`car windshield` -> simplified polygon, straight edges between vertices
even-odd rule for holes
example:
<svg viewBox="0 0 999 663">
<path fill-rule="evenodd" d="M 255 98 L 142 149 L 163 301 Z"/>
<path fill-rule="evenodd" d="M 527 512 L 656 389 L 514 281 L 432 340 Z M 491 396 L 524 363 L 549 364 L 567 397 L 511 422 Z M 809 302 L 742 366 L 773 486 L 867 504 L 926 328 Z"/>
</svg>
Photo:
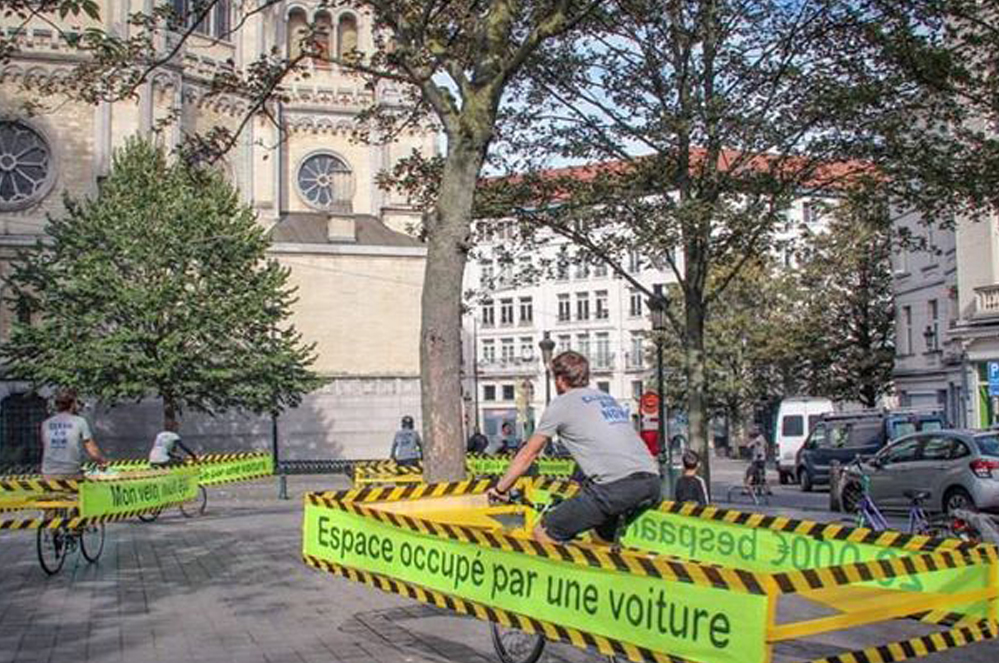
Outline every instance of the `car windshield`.
<svg viewBox="0 0 999 663">
<path fill-rule="evenodd" d="M 975 441 L 982 455 L 993 456 L 999 457 L 999 438 L 995 435 L 982 435 L 975 437 Z"/>
</svg>

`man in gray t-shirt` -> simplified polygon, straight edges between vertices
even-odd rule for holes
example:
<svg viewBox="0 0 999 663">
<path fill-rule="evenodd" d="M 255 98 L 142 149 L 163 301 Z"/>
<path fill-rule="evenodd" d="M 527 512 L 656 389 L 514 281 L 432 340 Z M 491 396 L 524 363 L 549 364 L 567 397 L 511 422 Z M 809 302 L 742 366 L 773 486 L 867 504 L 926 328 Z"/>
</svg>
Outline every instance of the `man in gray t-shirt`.
<svg viewBox="0 0 999 663">
<path fill-rule="evenodd" d="M 558 435 L 587 478 L 579 494 L 548 511 L 534 532 L 534 537 L 541 542 L 564 542 L 591 528 L 598 538 L 607 542 L 613 541 L 622 517 L 633 517 L 643 509 L 659 503 L 661 486 L 658 465 L 632 427 L 628 413 L 610 394 L 589 388 L 589 367 L 587 359 L 579 353 L 567 351 L 554 358 L 551 368 L 559 396 L 549 404 L 537 428 L 512 461 L 506 473 L 489 493 L 491 499 L 506 501 L 507 493 L 527 470 L 550 439 Z"/>
<path fill-rule="evenodd" d="M 81 467 L 85 454 L 99 464 L 105 464 L 106 460 L 93 438 L 87 420 L 76 414 L 78 402 L 76 391 L 72 389 L 61 389 L 54 400 L 58 413 L 42 422 L 41 433 L 43 447 L 42 474 L 49 477 L 77 477 L 81 475 Z"/>
</svg>

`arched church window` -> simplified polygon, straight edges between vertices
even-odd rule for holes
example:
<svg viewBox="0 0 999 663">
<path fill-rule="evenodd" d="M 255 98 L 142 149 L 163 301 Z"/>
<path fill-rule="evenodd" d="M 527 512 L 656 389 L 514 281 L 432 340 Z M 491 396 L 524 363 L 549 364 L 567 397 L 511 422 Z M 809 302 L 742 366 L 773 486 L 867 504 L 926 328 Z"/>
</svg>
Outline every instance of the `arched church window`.
<svg viewBox="0 0 999 663">
<path fill-rule="evenodd" d="M 339 18 L 337 29 L 337 55 L 341 58 L 347 54 L 358 49 L 358 29 L 357 20 L 352 14 L 344 14 Z"/>
<path fill-rule="evenodd" d="M 292 60 L 298 57 L 302 54 L 302 41 L 308 31 L 308 20 L 304 10 L 300 8 L 294 8 L 289 12 L 287 22 L 287 40 L 288 58 Z"/>
<path fill-rule="evenodd" d="M 310 155 L 301 162 L 296 179 L 299 192 L 306 203 L 315 208 L 327 211 L 348 212 L 352 211 L 352 200 L 354 188 L 354 180 L 352 172 L 347 164 L 334 154 L 326 152 L 318 152 Z"/>
<path fill-rule="evenodd" d="M 324 11 L 318 11 L 315 16 L 316 30 L 315 40 L 321 55 L 313 60 L 319 66 L 327 66 L 332 52 L 330 48 L 333 27 L 331 18 L 328 12 Z"/>
<path fill-rule="evenodd" d="M 213 36 L 218 39 L 227 40 L 231 40 L 230 34 L 232 27 L 231 16 L 232 18 L 232 7 L 231 0 L 217 0 L 214 7 Z"/>
<path fill-rule="evenodd" d="M 51 149 L 41 134 L 22 122 L 8 120 L 0 122 L 0 210 L 12 210 L 27 207 L 43 198 L 50 188 L 54 174 Z"/>
</svg>

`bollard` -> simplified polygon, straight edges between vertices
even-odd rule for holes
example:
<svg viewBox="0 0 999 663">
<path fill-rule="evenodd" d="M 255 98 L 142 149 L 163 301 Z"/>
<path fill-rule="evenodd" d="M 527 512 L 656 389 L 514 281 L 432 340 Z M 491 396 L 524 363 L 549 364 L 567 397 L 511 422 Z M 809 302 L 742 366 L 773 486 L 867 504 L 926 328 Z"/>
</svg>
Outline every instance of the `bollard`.
<svg viewBox="0 0 999 663">
<path fill-rule="evenodd" d="M 839 461 L 833 460 L 830 464 L 830 478 L 829 501 L 829 509 L 834 512 L 842 512 L 841 492 L 840 488 L 842 471 Z"/>
<path fill-rule="evenodd" d="M 287 476 L 282 472 L 279 476 L 279 499 L 285 500 L 289 499 L 287 491 Z"/>
</svg>

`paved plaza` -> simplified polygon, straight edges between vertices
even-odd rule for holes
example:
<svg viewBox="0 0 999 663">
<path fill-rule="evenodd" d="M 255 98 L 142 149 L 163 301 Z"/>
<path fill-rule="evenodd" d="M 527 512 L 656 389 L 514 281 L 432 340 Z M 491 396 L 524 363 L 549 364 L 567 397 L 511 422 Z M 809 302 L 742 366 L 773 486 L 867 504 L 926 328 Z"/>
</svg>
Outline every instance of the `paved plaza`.
<svg viewBox="0 0 999 663">
<path fill-rule="evenodd" d="M 88 565 L 78 553 L 70 556 L 61 574 L 47 579 L 35 559 L 34 532 L 0 532 L 0 663 L 56 661 L 255 663 L 313 663 L 377 661 L 412 663 L 452 661 L 478 663 L 494 661 L 488 625 L 309 569 L 300 560 L 301 494 L 306 490 L 345 487 L 342 477 L 292 477 L 289 484 L 292 500 L 276 500 L 274 480 L 209 488 L 208 514 L 188 521 L 173 509 L 151 524 L 128 522 L 109 525 L 105 553 L 98 564 Z M 919 633 L 918 626 L 896 622 L 850 635 L 834 634 L 804 645 L 781 646 L 778 661 L 807 660 L 837 652 L 833 645 L 867 646 Z M 992 642 L 946 653 L 926 660 L 983 663 L 999 660 L 999 644 Z M 550 644 L 542 661 L 571 663 L 598 662 L 603 657 L 562 644 Z"/>
</svg>

